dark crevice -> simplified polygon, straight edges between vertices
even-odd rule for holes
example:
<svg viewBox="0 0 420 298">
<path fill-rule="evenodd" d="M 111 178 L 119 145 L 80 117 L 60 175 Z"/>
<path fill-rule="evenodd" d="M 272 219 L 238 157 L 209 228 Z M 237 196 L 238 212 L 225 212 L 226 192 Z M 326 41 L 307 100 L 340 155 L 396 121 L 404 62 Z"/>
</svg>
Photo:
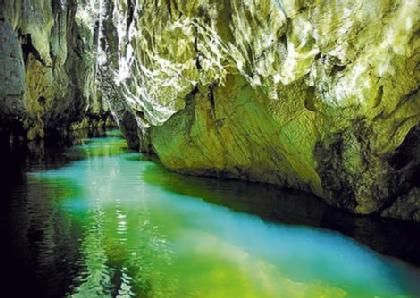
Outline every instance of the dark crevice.
<svg viewBox="0 0 420 298">
<path fill-rule="evenodd" d="M 174 4 L 175 11 L 180 12 L 178 13 L 182 14 L 180 10 L 179 9 L 177 1 L 174 1 L 173 5 Z"/>
<path fill-rule="evenodd" d="M 169 16 L 171 19 L 175 16 L 178 15 L 178 17 L 183 15 L 183 14 L 179 9 L 177 1 L 167 0 L 166 0 L 166 4 Z"/>
<path fill-rule="evenodd" d="M 420 89 L 420 86 L 417 87 L 417 88 L 409 92 L 408 94 L 404 95 L 404 98 L 409 99 L 410 99 L 416 96 Z"/>
<path fill-rule="evenodd" d="M 96 20 L 94 24 L 94 34 L 93 38 L 94 44 L 94 49 L 96 49 L 98 44 L 99 38 L 99 30 L 100 24 L 99 20 Z"/>
<path fill-rule="evenodd" d="M 167 6 L 167 8 L 170 18 L 172 18 L 172 11 L 171 4 L 171 0 L 167 0 L 166 2 Z"/>
<path fill-rule="evenodd" d="M 135 116 L 130 112 L 128 111 L 124 112 L 124 113 L 121 118 L 120 125 L 120 129 L 127 141 L 128 147 L 134 150 L 139 150 L 140 145 L 140 141 L 138 133 L 138 129 L 137 122 Z"/>
<path fill-rule="evenodd" d="M 375 108 L 379 106 L 382 101 L 384 91 L 383 93 L 383 86 L 381 85 L 378 90 L 377 95 L 374 101 L 374 105 L 373 107 Z"/>
<path fill-rule="evenodd" d="M 419 180 L 420 174 L 420 164 L 417 164 L 411 168 L 411 175 L 408 180 L 408 183 L 413 186 L 411 187 L 416 187 L 420 188 L 420 178 Z"/>
<path fill-rule="evenodd" d="M 21 34 L 19 31 L 19 36 L 21 43 L 23 56 L 25 65 L 26 65 L 29 57 L 29 54 L 32 54 L 35 59 L 41 63 L 44 67 L 48 67 L 44 60 L 42 58 L 40 54 L 37 49 L 33 46 L 32 39 L 30 34 Z"/>
<path fill-rule="evenodd" d="M 197 55 L 195 61 L 195 65 L 198 70 L 201 70 L 202 68 L 200 61 L 200 55 Z"/>
<path fill-rule="evenodd" d="M 400 146 L 396 149 L 394 154 L 388 159 L 390 166 L 396 170 L 401 170 L 406 167 L 408 167 L 414 163 L 420 163 L 420 125 L 419 125 L 412 128 L 409 132 Z"/>
<path fill-rule="evenodd" d="M 77 35 L 77 45 L 74 49 L 73 47 L 73 52 L 76 54 L 79 59 L 83 60 L 83 53 L 82 55 L 83 47 L 83 40 L 80 35 Z"/>
<path fill-rule="evenodd" d="M 315 102 L 315 88 L 313 87 L 309 87 L 305 95 L 304 103 L 304 107 L 308 110 L 311 111 L 316 111 Z"/>
<path fill-rule="evenodd" d="M 136 116 L 137 117 L 143 120 L 145 120 L 145 115 L 144 111 L 137 111 L 135 112 Z"/>
<path fill-rule="evenodd" d="M 135 8 L 134 4 L 132 0 L 129 0 L 127 4 L 128 5 L 127 10 L 127 33 L 130 26 L 134 19 L 134 16 Z"/>
<path fill-rule="evenodd" d="M 386 114 L 383 113 L 381 116 L 382 119 L 389 119 L 399 111 L 402 106 L 407 102 L 413 100 L 419 99 L 420 93 L 420 87 L 417 87 L 417 88 L 413 90 L 401 97 L 394 109 L 390 112 Z M 377 117 L 374 119 L 377 119 L 378 115 Z"/>
<path fill-rule="evenodd" d="M 39 104 L 43 106 L 45 105 L 46 101 L 45 97 L 44 96 L 40 96 L 38 99 Z"/>
<path fill-rule="evenodd" d="M 420 124 L 411 129 L 400 146 L 396 149 L 394 154 L 387 158 L 387 162 L 394 170 L 393 189 L 388 201 L 382 207 L 379 211 L 379 213 L 389 208 L 394 204 L 396 200 L 409 196 L 410 192 L 415 189 L 420 187 Z"/>
<path fill-rule="evenodd" d="M 340 72 L 341 72 L 346 69 L 346 65 L 333 65 L 332 69 L 331 70 L 331 75 L 335 75 Z"/>
<path fill-rule="evenodd" d="M 196 94 L 200 93 L 199 92 L 199 90 L 198 86 L 194 86 L 193 90 L 188 94 L 187 95 L 185 98 L 186 106 L 192 105 L 194 103 Z"/>
<path fill-rule="evenodd" d="M 95 58 L 96 61 L 98 55 L 97 50 L 99 42 L 99 29 L 100 25 L 99 20 L 96 20 L 94 24 L 93 41 L 93 46 Z M 97 66 L 95 63 L 94 76 L 94 81 L 96 81 L 97 77 L 97 73 L 98 71 Z M 81 44 L 83 44 L 82 42 Z"/>
<path fill-rule="evenodd" d="M 197 10 L 197 16 L 202 19 L 205 24 L 210 24 L 211 22 L 211 18 L 209 12 L 206 8 L 201 5 L 200 5 Z"/>
<path fill-rule="evenodd" d="M 200 58 L 201 54 L 198 48 L 198 39 L 197 34 L 198 36 L 197 27 L 194 27 L 195 32 L 194 37 L 195 35 L 194 44 L 194 48 L 196 53 L 195 64 L 196 68 L 199 70 L 203 69 L 202 68 L 200 61 Z"/>
<path fill-rule="evenodd" d="M 215 120 L 216 118 L 215 103 L 214 88 L 216 87 L 216 83 L 212 83 L 209 87 L 209 91 L 208 96 L 210 102 L 211 108 L 211 112 Z"/>
<path fill-rule="evenodd" d="M 52 11 L 54 16 L 54 20 L 58 25 L 58 32 L 57 37 L 58 35 L 58 42 L 60 46 L 61 44 L 61 29 L 62 31 L 61 24 L 61 20 L 62 4 L 59 2 L 61 1 L 53 0 L 52 0 L 51 6 L 52 4 Z"/>
<path fill-rule="evenodd" d="M 197 37 L 198 35 L 197 26 L 194 26 L 194 49 L 196 53 L 199 53 L 198 44 L 198 37 Z"/>
</svg>

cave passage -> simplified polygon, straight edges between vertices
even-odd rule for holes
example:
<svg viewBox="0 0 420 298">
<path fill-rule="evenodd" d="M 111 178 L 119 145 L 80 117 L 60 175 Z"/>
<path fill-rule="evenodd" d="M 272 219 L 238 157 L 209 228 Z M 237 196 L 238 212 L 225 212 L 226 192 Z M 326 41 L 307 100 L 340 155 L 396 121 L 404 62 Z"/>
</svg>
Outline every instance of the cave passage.
<svg viewBox="0 0 420 298">
<path fill-rule="evenodd" d="M 126 149 L 126 143 L 115 130 L 106 137 L 85 139 L 78 145 L 59 153 L 49 152 L 42 159 L 30 159 L 21 175 L 9 179 L 6 195 L 11 199 L 2 201 L 2 234 L 6 241 L 2 248 L 7 257 L 1 268 L 7 272 L 2 291 L 14 297 L 60 297 L 64 296 L 81 297 L 344 297 L 418 297 L 420 276 L 415 252 L 419 245 L 413 237 L 418 231 L 398 227 L 398 222 L 387 226 L 384 221 L 342 213 L 313 198 L 256 184 L 183 176 L 169 172 L 150 157 Z"/>
</svg>

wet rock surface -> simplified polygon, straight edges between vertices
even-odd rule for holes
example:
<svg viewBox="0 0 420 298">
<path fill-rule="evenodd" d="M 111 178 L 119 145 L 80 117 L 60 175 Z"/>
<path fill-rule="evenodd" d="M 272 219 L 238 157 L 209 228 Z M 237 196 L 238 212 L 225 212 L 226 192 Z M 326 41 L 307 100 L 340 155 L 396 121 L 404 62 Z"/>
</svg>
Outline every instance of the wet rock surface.
<svg viewBox="0 0 420 298">
<path fill-rule="evenodd" d="M 25 79 L 25 74 L 21 48 L 19 43 L 17 34 L 13 32 L 13 31 L 9 24 L 7 23 L 0 16 L 0 81 L 2 82 L 0 85 L 0 116 L 1 122 L 0 124 L 2 127 L 19 126 L 19 122 L 24 120 L 20 118 L 24 115 L 25 106 L 24 105 Z"/>
<path fill-rule="evenodd" d="M 17 72 L 13 83 L 19 85 L 25 77 L 25 95 L 11 94 L 15 105 L 5 112 L 14 120 L 12 110 L 22 118 L 30 140 L 63 125 L 77 127 L 106 122 L 111 113 L 133 148 L 156 153 L 167 168 L 184 173 L 250 180 L 269 183 L 313 193 L 332 205 L 362 214 L 381 214 L 385 216 L 418 221 L 419 204 L 418 187 L 419 149 L 418 126 L 420 121 L 419 70 L 419 44 L 420 10 L 417 1 L 278 1 L 268 0 L 246 1 L 239 0 L 221 1 L 136 0 L 108 1 L 37 1 L 29 3 L 22 1 L 4 1 L 2 35 L 16 46 L 16 34 L 22 49 L 25 72 Z M 20 61 L 7 58 L 8 64 Z"/>
<path fill-rule="evenodd" d="M 271 183 L 315 193 L 332 205 L 362 214 L 380 213 L 387 216 L 414 220 L 419 200 L 412 177 L 413 167 L 395 169 L 388 158 L 397 152 L 411 130 L 420 120 L 420 108 L 418 67 L 419 63 L 418 48 L 419 8 L 415 1 L 396 2 L 388 1 L 254 1 L 203 1 L 190 2 L 178 1 L 129 1 L 114 8 L 114 25 L 118 32 L 120 53 L 118 75 L 118 84 L 130 111 L 136 117 L 141 133 L 152 136 L 149 140 L 154 151 L 168 168 L 185 173 L 244 179 Z M 403 211 L 401 198 L 409 195 L 410 199 L 403 199 L 410 207 Z M 418 149 L 419 143 L 417 139 L 410 146 Z"/>
<path fill-rule="evenodd" d="M 0 110 L 2 122 L 13 120 L 20 129 L 8 124 L 3 125 L 11 131 L 5 133 L 16 135 L 29 141 L 40 139 L 47 135 L 59 136 L 66 135 L 71 128 L 95 126 L 102 126 L 111 120 L 109 109 L 100 102 L 95 90 L 95 67 L 93 51 L 93 39 L 89 36 L 91 29 L 84 28 L 76 23 L 77 1 L 48 1 L 44 0 L 28 1 L 5 1 L 0 2 L 0 33 L 2 41 L 0 52 L 1 66 L 0 73 L 1 103 Z"/>
</svg>

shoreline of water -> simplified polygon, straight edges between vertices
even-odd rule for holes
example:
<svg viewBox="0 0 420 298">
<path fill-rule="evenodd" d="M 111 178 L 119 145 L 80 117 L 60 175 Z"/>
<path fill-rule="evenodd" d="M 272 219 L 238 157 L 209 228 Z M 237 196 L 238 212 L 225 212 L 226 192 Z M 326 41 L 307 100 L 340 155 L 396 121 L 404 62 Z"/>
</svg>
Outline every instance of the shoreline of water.
<svg viewBox="0 0 420 298">
<path fill-rule="evenodd" d="M 16 249 L 16 258 L 22 258 L 29 266 L 19 270 L 29 270 L 46 296 L 50 294 L 90 296 L 100 292 L 102 296 L 115 295 L 162 297 L 235 297 L 263 297 L 323 295 L 329 297 L 360 296 L 415 297 L 420 276 L 417 268 L 394 257 L 382 256 L 365 245 L 380 247 L 391 255 L 389 247 L 407 244 L 413 234 L 394 234 L 403 231 L 398 225 L 392 229 L 381 221 L 347 215 L 297 193 L 285 192 L 263 185 L 207 178 L 187 177 L 169 172 L 160 165 L 138 153 L 128 151 L 124 140 L 112 131 L 108 137 L 88 139 L 39 164 L 34 163 L 24 177 L 11 191 L 9 225 L 14 227 L 10 237 L 14 244 L 9 249 Z M 351 239 L 361 239 L 362 244 Z"/>
</svg>

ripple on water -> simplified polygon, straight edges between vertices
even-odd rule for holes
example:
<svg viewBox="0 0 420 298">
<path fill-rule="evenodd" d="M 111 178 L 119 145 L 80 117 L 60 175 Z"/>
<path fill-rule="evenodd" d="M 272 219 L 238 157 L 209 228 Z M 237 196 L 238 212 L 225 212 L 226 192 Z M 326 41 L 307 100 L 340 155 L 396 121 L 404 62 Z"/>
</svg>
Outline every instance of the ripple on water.
<svg viewBox="0 0 420 298">
<path fill-rule="evenodd" d="M 347 219 L 335 217 L 328 207 L 300 195 L 281 192 L 268 186 L 180 176 L 166 171 L 157 163 L 139 154 L 127 151 L 124 141 L 115 135 L 107 138 L 94 138 L 67 151 L 66 155 L 79 156 L 65 165 L 28 173 L 25 183 L 13 193 L 18 202 L 14 209 L 16 241 L 26 250 L 22 254 L 30 262 L 37 280 L 45 280 L 46 295 L 59 293 L 77 297 L 307 297 L 414 297 L 419 295 L 419 272 L 415 267 L 379 254 L 365 246 L 339 233 L 318 227 L 331 227 L 330 218 L 343 223 Z"/>
</svg>

